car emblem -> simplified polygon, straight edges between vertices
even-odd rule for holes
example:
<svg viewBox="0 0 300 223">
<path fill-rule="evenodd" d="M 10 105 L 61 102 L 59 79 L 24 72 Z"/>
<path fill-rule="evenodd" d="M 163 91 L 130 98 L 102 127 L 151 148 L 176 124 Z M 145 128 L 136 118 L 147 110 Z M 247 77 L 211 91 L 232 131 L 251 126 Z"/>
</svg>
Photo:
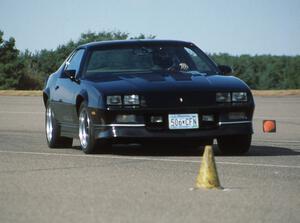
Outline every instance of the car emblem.
<svg viewBox="0 0 300 223">
<path fill-rule="evenodd" d="M 182 103 L 183 102 L 183 98 L 181 97 L 180 96 L 179 101 Z"/>
</svg>

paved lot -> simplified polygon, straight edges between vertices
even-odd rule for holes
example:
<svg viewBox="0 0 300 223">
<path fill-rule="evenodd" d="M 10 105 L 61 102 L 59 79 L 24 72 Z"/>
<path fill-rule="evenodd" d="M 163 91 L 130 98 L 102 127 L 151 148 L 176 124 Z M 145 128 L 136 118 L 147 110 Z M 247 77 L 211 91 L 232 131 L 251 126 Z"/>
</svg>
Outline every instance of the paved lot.
<svg viewBox="0 0 300 223">
<path fill-rule="evenodd" d="M 216 149 L 216 159 L 221 183 L 225 190 L 200 190 L 192 191 L 200 164 L 201 149 L 187 148 L 167 148 L 115 147 L 110 154 L 86 156 L 78 148 L 78 141 L 75 141 L 73 149 L 47 149 L 43 128 L 44 122 L 44 110 L 41 97 L 17 97 L 1 96 L 0 101 L 0 222 L 104 222 L 249 222 L 300 222 L 300 97 L 256 97 L 255 133 L 251 152 L 246 156 L 221 156 Z M 278 133 L 273 134 L 262 134 L 261 121 L 266 118 L 273 118 L 277 120 Z"/>
</svg>

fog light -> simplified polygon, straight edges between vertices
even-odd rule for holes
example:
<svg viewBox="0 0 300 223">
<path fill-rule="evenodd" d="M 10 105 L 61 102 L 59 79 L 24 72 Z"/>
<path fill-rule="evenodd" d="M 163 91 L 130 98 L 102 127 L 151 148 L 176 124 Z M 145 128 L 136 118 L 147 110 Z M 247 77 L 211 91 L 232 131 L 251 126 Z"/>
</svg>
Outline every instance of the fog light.
<svg viewBox="0 0 300 223">
<path fill-rule="evenodd" d="M 163 117 L 161 116 L 151 116 L 150 119 L 151 123 L 162 123 L 163 121 Z"/>
<path fill-rule="evenodd" d="M 209 122 L 214 121 L 214 116 L 212 115 L 203 115 L 202 117 L 202 121 L 208 121 Z"/>
<path fill-rule="evenodd" d="M 231 120 L 243 120 L 247 119 L 247 115 L 243 112 L 231 112 L 228 114 L 228 118 Z"/>
<path fill-rule="evenodd" d="M 116 120 L 117 123 L 136 123 L 136 116 L 134 115 L 117 115 Z"/>
</svg>

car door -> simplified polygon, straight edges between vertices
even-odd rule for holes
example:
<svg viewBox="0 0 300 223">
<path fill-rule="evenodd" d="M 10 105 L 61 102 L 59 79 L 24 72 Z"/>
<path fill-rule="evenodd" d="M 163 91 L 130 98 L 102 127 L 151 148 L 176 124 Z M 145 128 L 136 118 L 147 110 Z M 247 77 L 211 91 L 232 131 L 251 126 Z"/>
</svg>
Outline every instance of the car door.
<svg viewBox="0 0 300 223">
<path fill-rule="evenodd" d="M 56 103 L 55 110 L 56 116 L 59 122 L 63 125 L 73 125 L 78 122 L 77 118 L 76 107 L 76 96 L 80 89 L 80 82 L 70 78 L 65 74 L 67 70 L 75 70 L 76 73 L 75 76 L 76 77 L 79 71 L 84 52 L 84 49 L 79 49 L 73 53 L 73 54 L 66 63 L 65 67 L 61 75 L 58 79 L 56 83 L 54 96 Z"/>
</svg>

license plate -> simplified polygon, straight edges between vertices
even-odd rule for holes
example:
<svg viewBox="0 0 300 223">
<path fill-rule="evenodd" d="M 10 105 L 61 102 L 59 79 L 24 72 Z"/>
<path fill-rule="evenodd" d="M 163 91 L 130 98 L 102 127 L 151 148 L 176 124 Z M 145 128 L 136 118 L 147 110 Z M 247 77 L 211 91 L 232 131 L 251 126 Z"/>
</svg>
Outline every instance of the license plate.
<svg viewBox="0 0 300 223">
<path fill-rule="evenodd" d="M 168 117 L 169 125 L 169 129 L 195 129 L 199 128 L 198 115 L 199 114 L 169 114 Z"/>
</svg>

